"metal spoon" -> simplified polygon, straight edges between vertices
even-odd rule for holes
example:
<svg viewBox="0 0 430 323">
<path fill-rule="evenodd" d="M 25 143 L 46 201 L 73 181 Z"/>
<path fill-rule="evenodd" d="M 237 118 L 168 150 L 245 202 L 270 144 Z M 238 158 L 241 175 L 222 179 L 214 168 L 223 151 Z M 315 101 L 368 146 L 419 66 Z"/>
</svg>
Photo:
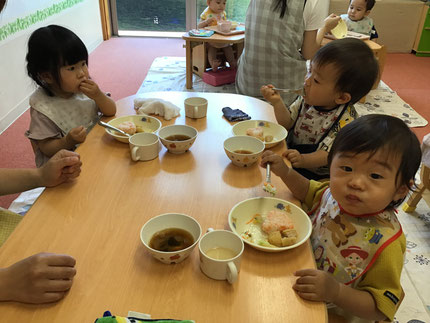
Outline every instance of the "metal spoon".
<svg viewBox="0 0 430 323">
<path fill-rule="evenodd" d="M 273 196 L 275 196 L 276 192 L 276 188 L 271 184 L 271 175 L 270 166 L 269 162 L 266 166 L 266 178 L 265 182 L 263 186 L 263 190 L 267 192 Z"/>
<path fill-rule="evenodd" d="M 119 129 L 111 125 L 100 120 L 99 119 L 98 124 L 104 127 L 118 132 L 128 137 L 132 136 L 131 135 L 122 130 Z"/>
<path fill-rule="evenodd" d="M 283 89 L 274 87 L 272 89 L 279 92 L 288 93 L 294 93 L 298 95 L 304 96 L 304 88 L 294 89 Z"/>
</svg>

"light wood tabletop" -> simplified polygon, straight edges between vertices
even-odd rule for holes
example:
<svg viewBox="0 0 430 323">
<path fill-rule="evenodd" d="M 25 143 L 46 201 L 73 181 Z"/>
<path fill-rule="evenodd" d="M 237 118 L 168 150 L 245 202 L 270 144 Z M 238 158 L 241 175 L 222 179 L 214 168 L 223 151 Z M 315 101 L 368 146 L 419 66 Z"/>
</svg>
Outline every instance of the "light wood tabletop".
<svg viewBox="0 0 430 323">
<path fill-rule="evenodd" d="M 273 108 L 265 102 L 242 95 L 187 92 L 154 92 L 127 97 L 117 102 L 117 116 L 134 114 L 133 101 L 134 97 L 160 98 L 170 101 L 180 107 L 182 115 L 169 121 L 159 118 L 163 125 L 186 124 L 198 129 L 197 139 L 188 152 L 178 155 L 171 154 L 163 147 L 157 159 L 145 162 L 132 162 L 128 144 L 119 142 L 105 132 L 101 126 L 95 126 L 78 150 L 83 162 L 82 173 L 76 181 L 45 190 L 0 250 L 0 267 L 5 267 L 23 258 L 42 251 L 70 254 L 77 259 L 77 273 L 72 288 L 64 299 L 56 303 L 44 305 L 32 305 L 9 302 L 0 304 L 1 322 L 93 322 L 107 310 L 118 316 L 126 316 L 129 310 L 152 314 L 153 318 L 191 319 L 198 323 L 227 322 L 327 322 L 327 314 L 325 304 L 302 300 L 291 288 L 295 280 L 293 272 L 302 268 L 315 268 L 309 241 L 294 249 L 278 253 L 266 253 L 245 245 L 238 281 L 232 285 L 225 281 L 211 280 L 200 271 L 198 248 L 181 264 L 166 265 L 153 258 L 144 248 L 140 240 L 140 229 L 147 220 L 160 214 L 172 212 L 183 213 L 194 217 L 205 231 L 210 227 L 217 229 L 228 229 L 228 213 L 234 205 L 248 198 L 269 195 L 261 189 L 265 178 L 265 170 L 255 164 L 247 168 L 240 168 L 231 163 L 223 149 L 223 141 L 232 135 L 232 124 L 223 118 L 221 109 L 226 106 L 243 110 L 255 119 L 275 121 Z M 208 98 L 208 114 L 206 118 L 190 119 L 185 117 L 183 99 L 193 96 Z M 277 197 L 293 201 L 291 194 L 278 177 L 272 176 L 272 182 L 278 189 Z M 271 149 L 280 154 L 286 146 L 283 142 Z"/>
</svg>

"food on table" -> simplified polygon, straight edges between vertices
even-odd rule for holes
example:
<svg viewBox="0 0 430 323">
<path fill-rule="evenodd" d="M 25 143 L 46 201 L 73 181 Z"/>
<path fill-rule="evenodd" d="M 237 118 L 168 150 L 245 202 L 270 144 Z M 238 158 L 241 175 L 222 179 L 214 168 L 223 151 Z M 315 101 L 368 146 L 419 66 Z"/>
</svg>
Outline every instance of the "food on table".
<svg viewBox="0 0 430 323">
<path fill-rule="evenodd" d="M 274 231 L 281 231 L 287 229 L 293 229 L 294 225 L 292 221 L 288 215 L 283 211 L 278 209 L 274 209 L 274 210 L 268 212 L 267 216 L 263 219 L 263 222 L 261 226 L 262 230 L 267 233 L 270 233 Z"/>
<path fill-rule="evenodd" d="M 118 127 L 119 129 L 131 135 L 133 135 L 135 134 L 137 129 L 136 130 L 136 125 L 131 121 L 125 121 L 118 125 Z"/>
<path fill-rule="evenodd" d="M 252 154 L 253 152 L 248 150 L 238 149 L 240 150 L 235 150 L 234 153 L 241 154 Z"/>
<path fill-rule="evenodd" d="M 262 127 L 257 127 L 253 128 L 248 128 L 246 131 L 246 135 L 250 136 L 255 137 L 263 141 L 264 139 L 264 131 Z"/>
<path fill-rule="evenodd" d="M 193 244 L 194 242 L 193 236 L 187 231 L 179 228 L 169 228 L 157 232 L 153 235 L 148 245 L 153 249 L 160 251 L 168 252 L 177 251 L 187 248 Z"/>
<path fill-rule="evenodd" d="M 270 233 L 268 237 L 268 241 L 269 243 L 278 247 L 283 247 L 287 246 L 292 245 L 296 242 L 297 238 L 297 231 L 293 229 L 285 229 L 287 230 L 278 231 L 274 231 Z"/>
<path fill-rule="evenodd" d="M 171 135 L 166 137 L 165 139 L 171 141 L 183 141 L 191 139 L 191 137 L 186 135 L 178 134 L 176 135 Z"/>
<path fill-rule="evenodd" d="M 264 141 L 266 142 L 270 142 L 273 141 L 273 136 L 271 135 L 267 135 L 264 137 Z"/>
</svg>

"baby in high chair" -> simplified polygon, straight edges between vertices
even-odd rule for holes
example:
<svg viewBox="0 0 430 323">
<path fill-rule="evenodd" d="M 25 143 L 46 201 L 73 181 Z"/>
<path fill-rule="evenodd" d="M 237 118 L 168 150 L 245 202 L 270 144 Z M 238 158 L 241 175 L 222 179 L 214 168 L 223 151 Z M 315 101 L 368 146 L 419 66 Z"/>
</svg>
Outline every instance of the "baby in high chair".
<svg viewBox="0 0 430 323">
<path fill-rule="evenodd" d="M 198 28 L 203 28 L 209 26 L 215 26 L 219 23 L 223 21 L 227 20 L 225 9 L 226 5 L 226 0 L 207 0 L 208 7 L 204 10 L 200 17 L 201 19 L 198 25 Z M 217 50 L 221 48 L 223 50 L 225 57 L 231 68 L 237 68 L 237 62 L 234 56 L 232 45 L 228 44 L 208 43 L 208 60 L 211 67 L 213 71 L 217 71 L 221 64 L 221 60 L 217 58 Z"/>
<path fill-rule="evenodd" d="M 350 0 L 348 9 L 347 14 L 340 15 L 341 19 L 345 21 L 347 25 L 348 31 L 352 31 L 370 36 L 370 39 L 375 39 L 379 37 L 374 26 L 373 19 L 367 16 L 370 14 L 371 10 L 375 4 L 375 0 Z"/>
<path fill-rule="evenodd" d="M 83 42 L 78 36 L 68 29 L 57 25 L 51 25 L 37 29 L 32 34 L 28 42 L 27 65 L 28 74 L 39 86 L 30 98 L 30 111 L 31 117 L 30 128 L 25 134 L 30 140 L 35 154 L 36 166 L 40 167 L 52 156 L 61 149 L 74 150 L 77 144 L 85 142 L 88 129 L 92 127 L 98 120 L 100 111 L 104 116 L 113 116 L 116 112 L 116 106 L 114 101 L 104 93 L 90 77 L 88 70 L 88 52 Z"/>
</svg>

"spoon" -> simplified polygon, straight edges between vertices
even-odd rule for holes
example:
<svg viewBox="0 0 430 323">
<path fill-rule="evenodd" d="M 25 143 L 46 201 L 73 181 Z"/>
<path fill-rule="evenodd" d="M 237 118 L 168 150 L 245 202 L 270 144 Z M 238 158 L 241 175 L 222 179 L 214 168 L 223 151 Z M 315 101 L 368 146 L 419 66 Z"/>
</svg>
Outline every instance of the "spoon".
<svg viewBox="0 0 430 323">
<path fill-rule="evenodd" d="M 288 93 L 294 93 L 298 95 L 304 96 L 304 88 L 294 89 L 284 89 L 273 87 L 272 89 L 279 92 Z"/>
<path fill-rule="evenodd" d="M 276 192 L 276 188 L 271 184 L 271 176 L 270 165 L 269 162 L 266 166 L 266 179 L 263 186 L 263 190 L 267 192 L 273 196 L 275 196 Z"/>
<path fill-rule="evenodd" d="M 111 125 L 100 120 L 98 121 L 99 125 L 100 125 L 104 127 L 118 132 L 128 137 L 132 136 L 131 135 L 122 130 L 119 129 Z"/>
</svg>

